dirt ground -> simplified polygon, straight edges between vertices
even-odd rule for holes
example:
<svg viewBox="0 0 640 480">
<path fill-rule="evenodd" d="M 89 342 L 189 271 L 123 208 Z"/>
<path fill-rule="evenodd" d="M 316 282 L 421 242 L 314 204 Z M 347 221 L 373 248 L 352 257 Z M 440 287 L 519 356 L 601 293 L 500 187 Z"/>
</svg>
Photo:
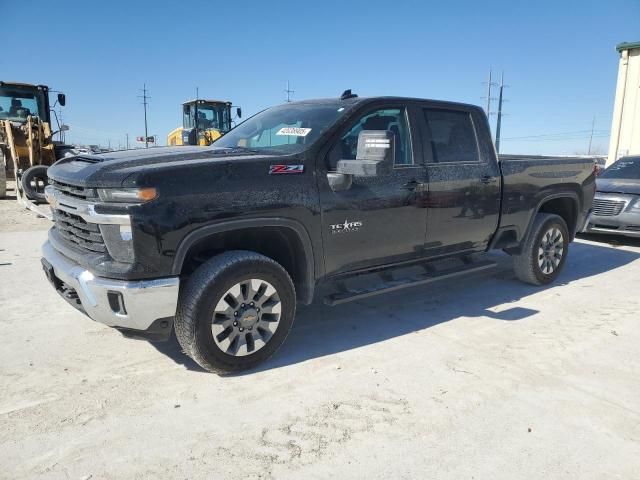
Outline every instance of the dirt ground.
<svg viewBox="0 0 640 480">
<path fill-rule="evenodd" d="M 507 256 L 498 254 L 499 268 L 491 273 L 430 287 L 420 287 L 333 308 L 318 303 L 300 308 L 294 329 L 279 354 L 258 370 L 227 378 L 205 373 L 182 355 L 175 342 L 156 344 L 123 338 L 118 332 L 91 321 L 72 309 L 50 288 L 39 266 L 39 248 L 46 237 L 48 222 L 8 201 L 0 201 L 0 338 L 0 478 L 13 479 L 259 479 L 344 478 L 393 479 L 640 479 L 640 241 L 583 238 L 572 244 L 567 266 L 556 284 L 542 289 L 516 282 Z"/>
<path fill-rule="evenodd" d="M 5 232 L 25 231 L 40 230 L 49 228 L 50 222 L 46 218 L 18 205 L 16 199 L 15 181 L 9 181 L 8 185 L 6 198 L 0 199 L 0 233 Z M 46 204 L 39 207 L 43 209 L 48 209 Z"/>
</svg>

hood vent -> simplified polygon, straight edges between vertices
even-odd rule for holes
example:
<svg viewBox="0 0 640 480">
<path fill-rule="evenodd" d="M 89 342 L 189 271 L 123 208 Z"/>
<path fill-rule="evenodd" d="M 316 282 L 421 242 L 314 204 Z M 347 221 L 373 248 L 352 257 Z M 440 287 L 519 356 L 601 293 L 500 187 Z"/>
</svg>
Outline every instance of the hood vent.
<svg viewBox="0 0 640 480">
<path fill-rule="evenodd" d="M 88 163 L 92 164 L 99 163 L 102 161 L 100 158 L 93 157 L 82 157 L 78 156 L 78 157 L 73 158 L 73 161 Z"/>
</svg>

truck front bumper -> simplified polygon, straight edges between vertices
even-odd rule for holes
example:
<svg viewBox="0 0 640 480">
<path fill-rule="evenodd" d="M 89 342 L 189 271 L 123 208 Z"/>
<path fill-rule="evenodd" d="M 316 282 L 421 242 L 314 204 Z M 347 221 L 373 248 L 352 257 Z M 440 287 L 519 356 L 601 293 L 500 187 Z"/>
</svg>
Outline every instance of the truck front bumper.
<svg viewBox="0 0 640 480">
<path fill-rule="evenodd" d="M 137 331 L 141 336 L 153 339 L 162 339 L 170 333 L 177 307 L 179 287 L 179 277 L 137 281 L 123 281 L 94 276 L 91 272 L 61 254 L 47 240 L 42 248 L 42 263 L 47 277 L 57 291 L 65 300 L 95 321 L 117 328 L 135 335 Z"/>
</svg>

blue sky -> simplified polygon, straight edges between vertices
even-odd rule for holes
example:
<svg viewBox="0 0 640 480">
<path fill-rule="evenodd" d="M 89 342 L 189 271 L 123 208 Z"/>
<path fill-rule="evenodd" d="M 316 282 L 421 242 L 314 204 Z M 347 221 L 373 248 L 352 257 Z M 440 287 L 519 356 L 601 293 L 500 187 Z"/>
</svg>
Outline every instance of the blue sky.
<svg viewBox="0 0 640 480">
<path fill-rule="evenodd" d="M 505 116 L 503 122 L 503 153 L 570 154 L 586 151 L 593 117 L 595 121 L 594 149 L 606 153 L 617 74 L 617 42 L 640 40 L 640 0 L 504 2 L 455 1 L 439 2 L 397 0 L 393 2 L 366 1 L 278 2 L 208 2 L 120 1 L 98 2 L 60 1 L 49 4 L 46 14 L 32 2 L 0 1 L 4 40 L 11 39 L 11 47 L 0 54 L 0 79 L 46 84 L 67 94 L 64 118 L 71 128 L 66 139 L 77 142 L 124 145 L 126 132 L 132 138 L 143 133 L 143 109 L 137 96 L 145 81 L 150 92 L 149 133 L 158 135 L 163 144 L 167 133 L 181 123 L 180 104 L 200 90 L 200 97 L 228 99 L 241 106 L 245 117 L 259 110 L 284 101 L 286 80 L 290 80 L 295 99 L 338 96 L 346 87 L 361 95 L 399 95 L 452 100 L 484 105 L 484 82 L 490 65 L 496 73 L 505 71 Z"/>
</svg>

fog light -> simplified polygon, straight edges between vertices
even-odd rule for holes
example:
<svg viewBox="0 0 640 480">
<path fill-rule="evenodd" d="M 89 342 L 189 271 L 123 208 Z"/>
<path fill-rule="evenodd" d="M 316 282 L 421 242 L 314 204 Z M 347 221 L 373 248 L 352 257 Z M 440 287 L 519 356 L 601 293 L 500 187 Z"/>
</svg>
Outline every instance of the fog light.
<svg viewBox="0 0 640 480">
<path fill-rule="evenodd" d="M 107 294 L 109 305 L 113 312 L 119 315 L 125 315 L 127 314 L 124 302 L 124 299 L 121 292 L 109 291 Z"/>
</svg>

